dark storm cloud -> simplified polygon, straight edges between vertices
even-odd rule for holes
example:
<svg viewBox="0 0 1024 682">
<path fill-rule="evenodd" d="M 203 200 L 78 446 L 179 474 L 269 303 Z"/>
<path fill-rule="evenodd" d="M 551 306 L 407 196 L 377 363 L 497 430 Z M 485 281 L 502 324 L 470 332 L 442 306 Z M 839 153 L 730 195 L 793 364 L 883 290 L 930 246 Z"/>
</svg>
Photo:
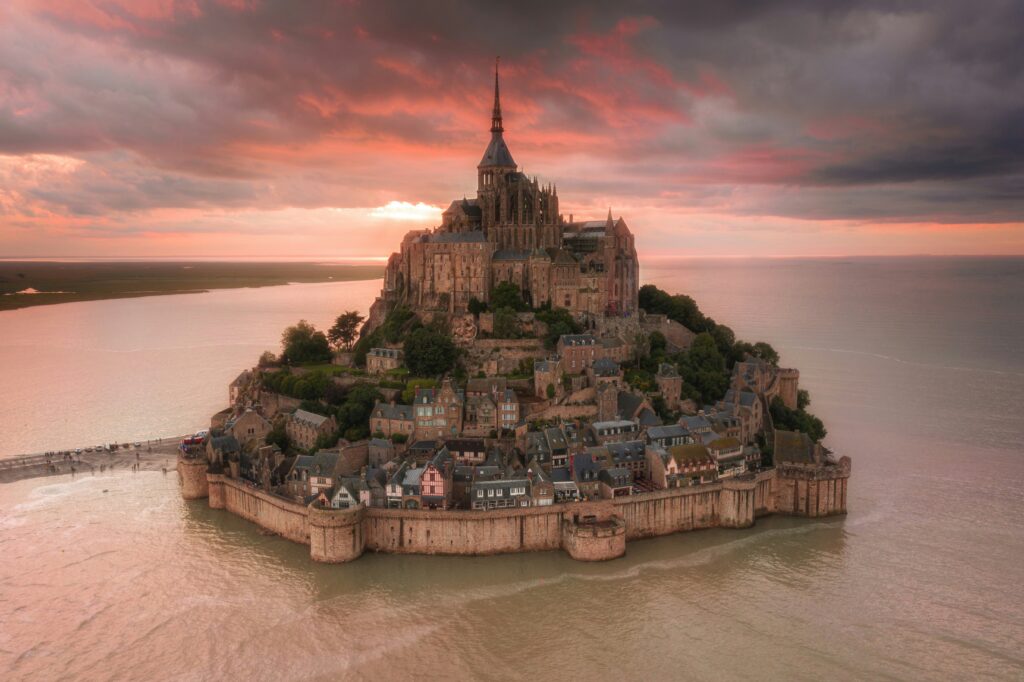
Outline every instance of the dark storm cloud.
<svg viewBox="0 0 1024 682">
<path fill-rule="evenodd" d="M 728 186 L 806 187 L 808 200 L 786 202 L 763 191 L 759 204 L 736 209 L 741 213 L 847 218 L 863 184 L 886 189 L 863 215 L 933 218 L 923 200 L 958 182 L 950 214 L 965 220 L 1020 219 L 1020 199 L 974 180 L 1015 178 L 1022 172 L 1024 92 L 1024 3 L 1007 0 L 978 3 L 946 1 L 618 2 L 291 2 L 147 2 L 20 0 L 0 31 L 0 153 L 86 154 L 139 196 L 128 199 L 94 180 L 62 195 L 69 210 L 82 213 L 180 205 L 319 205 L 352 201 L 375 184 L 406 188 L 418 181 L 441 201 L 453 182 L 426 176 L 441 156 L 475 157 L 486 130 L 492 55 L 503 55 L 507 126 L 516 159 L 551 174 L 573 170 L 564 158 L 581 155 L 601 177 L 570 177 L 585 201 L 618 192 L 647 202 L 674 196 L 720 207 Z M 127 158 L 144 160 L 155 168 L 149 177 L 113 167 Z M 33 196 L 49 203 L 62 203 L 60 191 L 39 188 Z M 910 186 L 928 182 L 929 193 Z"/>
</svg>

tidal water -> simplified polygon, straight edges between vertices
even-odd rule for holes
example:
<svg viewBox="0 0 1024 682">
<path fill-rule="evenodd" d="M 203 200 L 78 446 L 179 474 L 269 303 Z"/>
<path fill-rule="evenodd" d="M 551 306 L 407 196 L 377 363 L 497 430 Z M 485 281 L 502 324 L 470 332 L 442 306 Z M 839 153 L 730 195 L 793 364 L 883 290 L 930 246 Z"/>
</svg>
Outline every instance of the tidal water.
<svg viewBox="0 0 1024 682">
<path fill-rule="evenodd" d="M 704 531 L 630 543 L 624 559 L 592 566 L 574 562 L 559 552 L 478 558 L 367 556 L 345 567 L 313 564 L 305 547 L 260 534 L 252 524 L 180 499 L 173 474 L 127 473 L 29 480 L 0 486 L 0 675 L 4 679 L 388 679 L 453 677 L 507 679 L 1022 679 L 1024 668 L 1024 259 L 690 260 L 647 264 L 644 280 L 694 296 L 705 311 L 746 339 L 771 341 L 813 395 L 811 409 L 826 421 L 829 447 L 854 459 L 847 517 L 824 520 L 765 518 L 747 531 Z M 66 305 L 0 314 L 0 455 L 177 433 L 202 426 L 226 401 L 226 381 L 278 340 L 282 326 L 302 317 L 322 326 L 341 310 L 367 307 L 378 283 L 308 285 Z"/>
</svg>

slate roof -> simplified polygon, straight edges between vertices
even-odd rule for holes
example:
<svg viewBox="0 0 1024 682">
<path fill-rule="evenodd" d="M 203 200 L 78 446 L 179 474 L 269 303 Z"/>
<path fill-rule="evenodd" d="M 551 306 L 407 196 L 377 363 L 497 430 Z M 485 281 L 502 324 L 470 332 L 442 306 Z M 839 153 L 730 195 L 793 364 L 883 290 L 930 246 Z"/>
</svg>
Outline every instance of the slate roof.
<svg viewBox="0 0 1024 682">
<path fill-rule="evenodd" d="M 660 417 L 652 410 L 646 407 L 641 410 L 637 418 L 640 425 L 648 427 L 661 425 L 663 423 Z"/>
<path fill-rule="evenodd" d="M 646 454 L 646 445 L 641 441 L 629 441 L 620 443 L 610 443 L 604 446 L 617 464 L 623 462 L 633 462 L 645 460 Z"/>
<path fill-rule="evenodd" d="M 301 421 L 311 425 L 315 428 L 319 427 L 323 424 L 328 421 L 328 417 L 300 409 L 297 409 L 292 416 L 293 420 Z"/>
<path fill-rule="evenodd" d="M 691 433 L 699 431 L 703 429 L 711 429 L 711 422 L 705 417 L 701 415 L 696 415 L 694 416 L 684 416 L 680 418 L 679 423 L 690 431 Z"/>
<path fill-rule="evenodd" d="M 501 132 L 493 132 L 491 139 L 477 168 L 490 166 L 509 167 L 515 168 L 517 165 L 512 157 L 507 145 L 503 138 Z"/>
<path fill-rule="evenodd" d="M 647 431 L 648 438 L 652 440 L 659 440 L 669 438 L 686 437 L 689 433 L 686 428 L 678 424 L 670 424 L 659 426 L 651 426 Z"/>
<path fill-rule="evenodd" d="M 314 475 L 333 477 L 340 455 L 339 451 L 333 450 L 321 450 L 312 455 L 312 462 L 309 468 Z"/>
<path fill-rule="evenodd" d="M 632 484 L 632 473 L 629 469 L 621 467 L 613 467 L 611 468 L 602 470 L 599 474 L 599 479 L 612 487 L 623 487 Z"/>
<path fill-rule="evenodd" d="M 615 428 L 620 428 L 624 430 L 636 430 L 636 424 L 630 420 L 609 420 L 607 421 L 597 421 L 592 424 L 595 431 L 606 431 Z"/>
<path fill-rule="evenodd" d="M 806 433 L 792 431 L 776 430 L 774 442 L 774 458 L 775 462 L 813 463 L 817 461 L 815 444 Z"/>
<path fill-rule="evenodd" d="M 617 408 L 619 415 L 625 418 L 632 418 L 637 412 L 644 401 L 644 397 L 627 391 L 620 391 L 617 397 Z"/>
<path fill-rule="evenodd" d="M 619 364 L 611 359 L 602 358 L 595 361 L 592 365 L 593 372 L 596 376 L 607 377 L 618 376 L 620 369 Z"/>
<path fill-rule="evenodd" d="M 396 420 L 413 421 L 413 409 L 411 405 L 393 404 L 378 402 L 375 405 L 371 414 L 375 417 Z"/>
<path fill-rule="evenodd" d="M 594 336 L 590 334 L 566 334 L 559 337 L 559 343 L 565 346 L 591 346 L 596 344 L 596 340 Z"/>
</svg>

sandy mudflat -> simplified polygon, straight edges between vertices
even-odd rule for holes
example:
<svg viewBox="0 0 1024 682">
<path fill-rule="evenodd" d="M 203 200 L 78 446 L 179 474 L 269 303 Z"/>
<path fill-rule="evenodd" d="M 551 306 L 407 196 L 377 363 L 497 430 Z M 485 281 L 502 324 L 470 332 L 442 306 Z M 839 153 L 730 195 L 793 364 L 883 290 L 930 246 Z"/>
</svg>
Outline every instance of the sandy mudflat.
<svg viewBox="0 0 1024 682">
<path fill-rule="evenodd" d="M 141 442 L 141 447 L 137 449 L 133 446 L 127 449 L 120 448 L 114 451 L 83 452 L 79 455 L 75 455 L 76 461 L 70 462 L 57 455 L 51 457 L 49 465 L 35 456 L 29 458 L 17 457 L 0 460 L 0 484 L 31 478 L 71 474 L 87 476 L 109 470 L 130 470 L 137 464 L 138 470 L 159 471 L 165 468 L 169 472 L 175 470 L 178 444 L 182 441 L 180 437 Z"/>
</svg>

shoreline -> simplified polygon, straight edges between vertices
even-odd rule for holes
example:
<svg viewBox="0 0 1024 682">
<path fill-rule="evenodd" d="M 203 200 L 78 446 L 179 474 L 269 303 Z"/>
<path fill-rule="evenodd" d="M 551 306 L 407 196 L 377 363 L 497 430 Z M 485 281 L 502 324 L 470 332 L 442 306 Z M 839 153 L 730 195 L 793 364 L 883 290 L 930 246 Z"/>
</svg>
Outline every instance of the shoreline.
<svg viewBox="0 0 1024 682">
<path fill-rule="evenodd" d="M 115 451 L 83 452 L 72 461 L 65 459 L 59 454 L 51 455 L 48 463 L 44 454 L 23 455 L 0 458 L 0 484 L 11 483 L 28 479 L 67 475 L 88 475 L 115 470 L 130 470 L 137 465 L 137 471 L 162 471 L 169 472 L 175 469 L 179 443 L 184 436 L 141 441 L 141 447 L 120 448 Z"/>
<path fill-rule="evenodd" d="M 0 312 L 68 303 L 136 298 L 155 296 L 206 293 L 218 290 L 260 288 L 305 283 L 311 284 L 380 280 L 384 273 L 383 265 L 372 264 L 341 264 L 294 262 L 167 261 L 155 262 L 122 261 L 114 262 L 92 262 L 22 261 L 0 261 Z"/>
</svg>

